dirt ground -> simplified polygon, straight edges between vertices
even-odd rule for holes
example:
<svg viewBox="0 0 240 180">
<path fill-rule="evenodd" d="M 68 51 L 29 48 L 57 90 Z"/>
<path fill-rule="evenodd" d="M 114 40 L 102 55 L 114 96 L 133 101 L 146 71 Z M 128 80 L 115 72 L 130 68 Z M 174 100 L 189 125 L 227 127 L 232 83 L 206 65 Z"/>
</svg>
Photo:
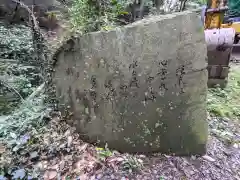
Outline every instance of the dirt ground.
<svg viewBox="0 0 240 180">
<path fill-rule="evenodd" d="M 31 172 L 29 178 L 33 180 L 34 173 L 43 179 L 47 180 L 54 179 L 70 179 L 93 180 L 97 179 L 106 180 L 122 180 L 133 179 L 154 180 L 210 180 L 240 180 L 240 124 L 227 119 L 208 118 L 210 132 L 207 150 L 207 155 L 202 157 L 177 157 L 160 154 L 155 154 L 150 156 L 121 154 L 116 152 L 111 153 L 109 156 L 101 157 L 98 152 L 97 148 L 90 144 L 82 142 L 79 138 L 77 134 L 73 133 L 74 128 L 71 128 L 58 118 L 52 119 L 44 129 L 42 134 L 34 135 L 34 143 L 27 143 L 25 147 L 21 149 L 17 152 L 7 151 L 2 155 L 1 163 L 7 164 L 15 170 L 15 173 L 21 174 Z M 129 161 L 133 157 L 144 166 L 134 169 L 134 164 Z M 33 139 L 33 134 L 26 134 L 28 138 Z M 128 163 L 128 168 L 123 167 Z"/>
</svg>

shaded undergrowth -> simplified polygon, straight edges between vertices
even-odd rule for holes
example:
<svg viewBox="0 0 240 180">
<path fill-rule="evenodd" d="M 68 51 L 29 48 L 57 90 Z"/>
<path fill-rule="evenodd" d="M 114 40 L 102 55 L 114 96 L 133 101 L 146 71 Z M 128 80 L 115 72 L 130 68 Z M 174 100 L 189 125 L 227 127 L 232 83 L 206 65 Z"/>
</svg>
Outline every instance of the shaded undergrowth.
<svg viewBox="0 0 240 180">
<path fill-rule="evenodd" d="M 208 94 L 207 106 L 209 113 L 215 116 L 223 117 L 236 118 L 238 119 L 240 116 L 240 67 L 238 66 L 231 66 L 231 71 L 229 75 L 229 79 L 228 84 L 226 88 L 222 89 L 219 87 L 211 89 L 209 89 Z"/>
</svg>

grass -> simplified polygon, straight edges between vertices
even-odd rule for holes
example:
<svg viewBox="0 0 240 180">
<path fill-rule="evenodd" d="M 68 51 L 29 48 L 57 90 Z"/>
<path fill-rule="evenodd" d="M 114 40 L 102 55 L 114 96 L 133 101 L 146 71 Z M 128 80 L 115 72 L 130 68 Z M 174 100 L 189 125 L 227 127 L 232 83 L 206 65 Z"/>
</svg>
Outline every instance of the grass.
<svg viewBox="0 0 240 180">
<path fill-rule="evenodd" d="M 229 79 L 227 87 L 223 89 L 220 88 L 210 89 L 209 88 L 207 106 L 209 113 L 216 116 L 234 118 L 240 118 L 240 67 L 238 66 L 234 66 L 236 67 L 231 67 L 231 71 L 229 75 Z"/>
</svg>

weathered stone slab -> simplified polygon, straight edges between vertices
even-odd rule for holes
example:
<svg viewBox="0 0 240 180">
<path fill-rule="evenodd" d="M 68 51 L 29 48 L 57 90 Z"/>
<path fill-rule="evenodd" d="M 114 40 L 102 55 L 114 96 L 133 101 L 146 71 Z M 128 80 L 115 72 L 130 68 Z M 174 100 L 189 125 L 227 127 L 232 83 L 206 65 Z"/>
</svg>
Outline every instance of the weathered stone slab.
<svg viewBox="0 0 240 180">
<path fill-rule="evenodd" d="M 109 32 L 97 32 L 70 39 L 56 55 L 57 59 L 53 76 L 53 82 L 56 86 L 56 93 L 61 105 L 65 107 L 69 106 L 69 111 L 73 112 L 72 122 L 83 139 L 93 143 L 97 142 L 103 145 L 107 143 L 109 147 L 125 152 L 156 152 L 173 153 L 181 155 L 205 153 L 208 133 L 207 128 L 206 100 L 207 86 L 207 78 L 206 47 L 200 19 L 195 12 L 183 12 L 170 15 L 153 17 Z"/>
</svg>

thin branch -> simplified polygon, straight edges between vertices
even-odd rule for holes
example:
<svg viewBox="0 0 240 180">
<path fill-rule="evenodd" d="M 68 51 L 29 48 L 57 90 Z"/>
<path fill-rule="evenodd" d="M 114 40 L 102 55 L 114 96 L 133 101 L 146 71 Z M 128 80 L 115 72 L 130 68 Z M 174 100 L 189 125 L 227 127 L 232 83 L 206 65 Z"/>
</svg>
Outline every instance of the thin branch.
<svg viewBox="0 0 240 180">
<path fill-rule="evenodd" d="M 13 0 L 12 1 L 18 4 L 26 10 L 28 11 L 28 12 L 31 16 L 33 24 L 35 30 L 38 30 L 39 28 L 38 23 L 35 16 L 34 15 L 33 11 L 29 9 L 29 7 L 22 2 L 21 1 Z"/>
<path fill-rule="evenodd" d="M 18 2 L 15 8 L 14 13 L 14 14 L 11 21 L 13 22 L 17 15 L 17 12 L 19 8 L 19 4 Z M 18 0 L 19 2 L 21 1 L 19 0 Z"/>
<path fill-rule="evenodd" d="M 10 89 L 10 92 L 12 90 L 19 96 L 22 101 L 24 101 L 23 97 L 21 95 L 15 88 L 11 86 L 6 82 L 0 79 L 0 84 L 2 84 L 9 89 Z"/>
<path fill-rule="evenodd" d="M 17 60 L 11 59 L 6 59 L 0 58 L 0 63 L 16 63 L 17 65 L 18 61 Z"/>
<path fill-rule="evenodd" d="M 32 94 L 27 97 L 26 101 L 30 101 L 31 100 L 35 97 L 41 93 L 45 86 L 45 83 L 42 83 Z"/>
</svg>

